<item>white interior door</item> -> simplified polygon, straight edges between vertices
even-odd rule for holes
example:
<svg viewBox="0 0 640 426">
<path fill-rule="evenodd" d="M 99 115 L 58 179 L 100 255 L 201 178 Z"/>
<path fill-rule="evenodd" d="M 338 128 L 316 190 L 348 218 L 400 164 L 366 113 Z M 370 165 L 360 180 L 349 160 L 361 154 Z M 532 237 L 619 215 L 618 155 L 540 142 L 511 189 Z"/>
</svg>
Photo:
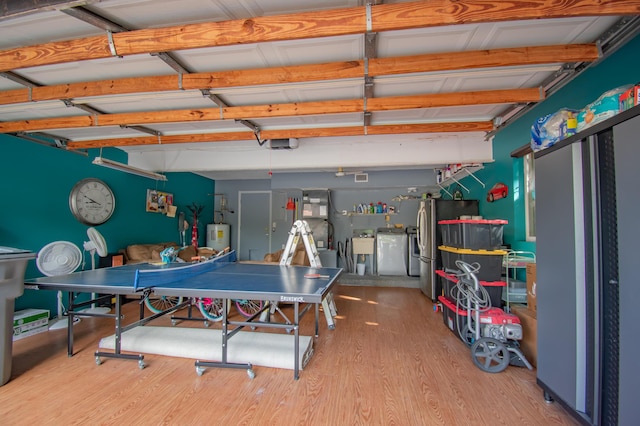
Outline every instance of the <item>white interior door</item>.
<svg viewBox="0 0 640 426">
<path fill-rule="evenodd" d="M 271 252 L 271 191 L 239 191 L 239 198 L 238 246 L 237 254 L 239 260 L 252 260 L 259 261 L 263 260 L 266 254 Z"/>
</svg>

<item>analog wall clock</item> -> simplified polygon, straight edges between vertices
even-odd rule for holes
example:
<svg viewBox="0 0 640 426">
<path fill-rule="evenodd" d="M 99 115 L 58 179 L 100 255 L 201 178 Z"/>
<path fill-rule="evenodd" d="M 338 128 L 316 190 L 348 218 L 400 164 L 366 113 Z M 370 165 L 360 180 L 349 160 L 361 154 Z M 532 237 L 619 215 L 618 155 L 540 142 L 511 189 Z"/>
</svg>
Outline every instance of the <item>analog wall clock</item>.
<svg viewBox="0 0 640 426">
<path fill-rule="evenodd" d="M 74 216 L 82 223 L 90 226 L 99 225 L 106 222 L 111 216 L 115 209 L 115 198 L 113 193 L 107 184 L 100 180 L 95 178 L 87 178 L 78 182 L 73 188 L 69 197 L 69 207 Z"/>
</svg>

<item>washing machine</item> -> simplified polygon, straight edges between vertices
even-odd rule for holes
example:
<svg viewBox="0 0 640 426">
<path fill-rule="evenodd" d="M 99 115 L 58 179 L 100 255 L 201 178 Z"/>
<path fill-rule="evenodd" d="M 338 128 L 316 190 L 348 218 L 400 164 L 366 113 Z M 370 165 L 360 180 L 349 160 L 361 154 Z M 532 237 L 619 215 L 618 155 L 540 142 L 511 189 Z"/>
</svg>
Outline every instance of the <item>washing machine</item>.
<svg viewBox="0 0 640 426">
<path fill-rule="evenodd" d="M 378 228 L 376 238 L 376 249 L 377 271 L 377 275 L 384 275 L 407 276 L 407 238 L 408 236 L 403 228 Z"/>
</svg>

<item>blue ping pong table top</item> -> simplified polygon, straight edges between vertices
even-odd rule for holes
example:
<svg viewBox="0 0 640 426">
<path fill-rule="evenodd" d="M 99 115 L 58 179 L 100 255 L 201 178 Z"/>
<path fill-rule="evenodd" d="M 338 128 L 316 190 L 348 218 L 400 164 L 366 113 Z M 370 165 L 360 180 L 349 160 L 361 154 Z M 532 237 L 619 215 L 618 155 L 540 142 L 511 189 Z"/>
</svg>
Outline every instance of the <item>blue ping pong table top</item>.
<svg viewBox="0 0 640 426">
<path fill-rule="evenodd" d="M 235 251 L 206 262 L 194 264 L 173 263 L 169 264 L 146 264 L 130 265 L 77 272 L 66 275 L 32 279 L 24 281 L 27 286 L 34 286 L 40 289 L 113 294 L 133 294 L 147 288 L 152 289 L 155 294 L 169 296 L 227 298 L 319 303 L 333 285 L 342 271 L 340 268 L 317 268 L 301 266 L 281 266 L 277 264 L 256 264 L 235 262 Z M 306 278 L 306 274 L 319 274 L 330 278 Z"/>
</svg>

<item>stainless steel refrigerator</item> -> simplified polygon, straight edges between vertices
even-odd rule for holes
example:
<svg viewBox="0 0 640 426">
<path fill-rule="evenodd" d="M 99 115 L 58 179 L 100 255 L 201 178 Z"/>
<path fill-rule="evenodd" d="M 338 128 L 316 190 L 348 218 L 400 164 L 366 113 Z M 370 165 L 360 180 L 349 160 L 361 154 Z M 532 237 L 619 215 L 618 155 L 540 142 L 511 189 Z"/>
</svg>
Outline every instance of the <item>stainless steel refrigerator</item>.
<svg viewBox="0 0 640 426">
<path fill-rule="evenodd" d="M 442 257 L 437 247 L 442 244 L 441 234 L 437 223 L 441 220 L 455 219 L 463 215 L 473 216 L 478 215 L 479 205 L 477 200 L 453 200 L 427 199 L 421 201 L 417 217 L 417 240 L 420 251 L 420 288 L 425 295 L 435 301 L 442 292 L 442 288 L 435 271 L 442 268 Z"/>
</svg>

